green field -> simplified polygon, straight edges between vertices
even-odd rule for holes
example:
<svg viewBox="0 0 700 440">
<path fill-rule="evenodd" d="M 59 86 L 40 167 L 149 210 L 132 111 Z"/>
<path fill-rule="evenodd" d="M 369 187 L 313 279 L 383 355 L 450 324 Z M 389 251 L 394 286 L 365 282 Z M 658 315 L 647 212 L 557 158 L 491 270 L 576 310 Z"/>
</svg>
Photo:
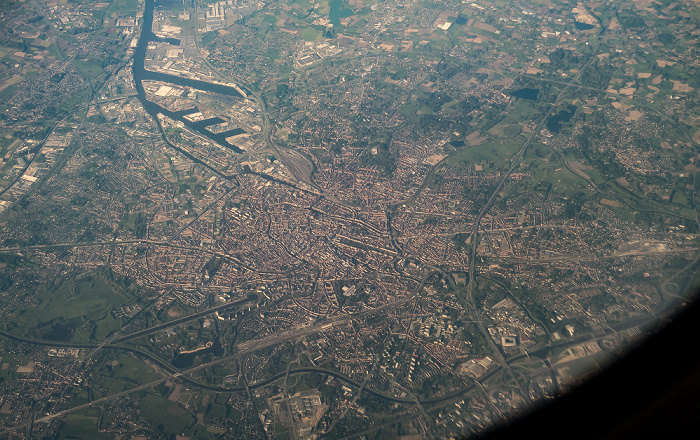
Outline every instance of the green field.
<svg viewBox="0 0 700 440">
<path fill-rule="evenodd" d="M 90 77 L 96 77 L 102 73 L 103 69 L 100 60 L 93 59 L 84 61 L 82 60 L 74 60 L 73 63 L 74 67 L 86 75 Z"/>
<path fill-rule="evenodd" d="M 321 37 L 321 31 L 318 30 L 313 27 L 307 27 L 301 32 L 300 36 L 303 40 L 308 41 L 314 41 Z"/>
<path fill-rule="evenodd" d="M 107 440 L 112 438 L 111 434 L 98 432 L 98 424 L 100 420 L 102 410 L 98 408 L 90 408 L 85 410 L 70 414 L 66 416 L 59 432 L 58 439 L 64 439 Z"/>
<path fill-rule="evenodd" d="M 201 40 L 204 45 L 208 44 L 214 40 L 218 35 L 218 33 L 214 31 L 213 32 L 209 32 L 209 33 L 203 36 Z"/>
<path fill-rule="evenodd" d="M 56 340 L 70 340 L 78 342 L 99 341 L 104 339 L 109 333 L 120 328 L 121 322 L 109 313 L 111 309 L 129 303 L 128 299 L 117 292 L 107 280 L 97 275 L 85 275 L 75 280 L 65 281 L 53 290 L 47 291 L 39 296 L 39 303 L 7 316 L 2 320 L 8 328 L 21 333 Z M 58 325 L 65 332 L 55 332 Z"/>
<path fill-rule="evenodd" d="M 505 164 L 521 145 L 521 143 L 510 141 L 495 141 L 472 147 L 470 146 L 465 146 L 447 160 L 447 165 L 450 166 L 464 162 L 472 164 L 480 164 L 484 165 L 484 169 L 496 169 Z"/>
<path fill-rule="evenodd" d="M 115 351 L 106 356 L 102 364 L 97 367 L 97 373 L 94 380 L 95 384 L 107 391 L 104 394 L 94 395 L 93 398 L 106 397 L 135 387 L 142 384 L 152 382 L 162 378 L 152 367 L 145 365 L 143 361 L 128 353 Z"/>
<path fill-rule="evenodd" d="M 133 11 L 137 10 L 138 6 L 138 0 L 115 0 L 107 10 L 111 12 L 120 11 Z"/>
<path fill-rule="evenodd" d="M 226 408 L 225 406 L 214 403 L 212 403 L 209 408 L 208 412 L 211 416 L 223 419 L 226 417 Z"/>
<path fill-rule="evenodd" d="M 163 432 L 173 435 L 181 434 L 187 429 L 192 427 L 195 423 L 195 419 L 189 412 L 165 398 L 154 394 L 147 394 L 143 399 L 141 405 L 141 414 L 155 426 L 162 428 Z"/>
</svg>

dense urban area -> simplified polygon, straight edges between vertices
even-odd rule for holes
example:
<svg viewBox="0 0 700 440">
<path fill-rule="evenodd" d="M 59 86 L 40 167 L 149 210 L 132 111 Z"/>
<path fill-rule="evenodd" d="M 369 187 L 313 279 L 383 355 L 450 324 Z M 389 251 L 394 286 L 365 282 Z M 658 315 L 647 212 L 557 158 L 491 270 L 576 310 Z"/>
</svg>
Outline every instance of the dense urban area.
<svg viewBox="0 0 700 440">
<path fill-rule="evenodd" d="M 475 435 L 531 412 L 605 368 L 687 302 L 700 274 L 700 247 L 697 203 L 700 127 L 700 4 L 693 0 L 111 0 L 0 0 L 0 439 L 433 439 Z"/>
</svg>

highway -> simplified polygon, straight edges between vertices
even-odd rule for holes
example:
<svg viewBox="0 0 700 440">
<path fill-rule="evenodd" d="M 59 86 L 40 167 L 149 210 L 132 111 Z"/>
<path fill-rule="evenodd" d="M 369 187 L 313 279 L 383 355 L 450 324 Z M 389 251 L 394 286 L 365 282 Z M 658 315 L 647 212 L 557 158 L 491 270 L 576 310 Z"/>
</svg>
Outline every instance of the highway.
<svg viewBox="0 0 700 440">
<path fill-rule="evenodd" d="M 649 256 L 669 254 L 696 253 L 700 251 L 700 247 L 681 247 L 683 248 L 665 249 L 632 250 L 604 255 L 586 254 L 588 255 L 563 255 L 537 258 L 533 257 L 499 257 L 498 260 L 516 264 L 521 264 L 525 263 L 532 264 L 562 262 L 572 262 L 593 261 L 611 259 L 617 259 L 629 257 Z"/>
<path fill-rule="evenodd" d="M 554 110 L 571 88 L 579 85 L 578 80 L 596 58 L 598 47 L 596 47 L 590 56 L 572 79 L 559 93 L 544 113 L 537 124 L 521 147 L 511 158 L 511 165 L 501 178 L 498 184 L 477 216 L 472 226 L 471 235 L 471 249 L 469 261 L 469 268 L 467 290 L 464 300 L 465 310 L 473 320 L 486 341 L 498 362 L 513 378 L 520 391 L 521 395 L 531 404 L 528 394 L 517 380 L 501 351 L 485 328 L 482 322 L 477 319 L 473 296 L 475 285 L 478 236 L 481 221 L 491 208 L 495 199 L 499 194 L 505 183 L 513 172 L 523 161 L 528 148 L 539 134 Z M 606 28 L 601 28 L 601 34 L 605 32 Z"/>
<path fill-rule="evenodd" d="M 329 369 L 317 367 L 291 368 L 291 363 L 282 371 L 255 383 L 234 387 L 202 383 L 191 378 L 191 374 L 213 366 L 233 361 L 255 352 L 339 327 L 361 318 L 381 313 L 417 300 L 431 274 L 440 271 L 455 290 L 454 281 L 449 274 L 436 267 L 425 276 L 417 289 L 403 299 L 352 315 L 333 316 L 311 325 L 298 326 L 278 333 L 237 343 L 229 354 L 184 370 L 178 370 L 169 362 L 137 348 L 120 345 L 211 314 L 225 309 L 256 305 L 248 300 L 233 301 L 125 335 L 114 333 L 98 344 L 80 344 L 38 340 L 16 336 L 0 330 L 0 335 L 20 342 L 50 347 L 73 347 L 97 350 L 106 349 L 129 351 L 153 362 L 162 369 L 164 377 L 127 390 L 45 416 L 0 432 L 0 437 L 35 423 L 46 423 L 76 411 L 99 405 L 128 394 L 151 388 L 170 380 L 184 382 L 194 387 L 218 393 L 245 392 L 267 386 L 289 375 L 313 374 L 326 374 L 368 393 L 397 404 L 414 405 L 435 405 L 458 398 L 476 389 L 483 389 L 481 383 L 502 372 L 508 381 L 512 377 L 524 399 L 530 398 L 525 385 L 525 391 L 510 366 L 512 362 L 530 356 L 546 360 L 552 350 L 609 337 L 611 333 L 588 335 L 552 343 L 534 352 L 507 358 L 486 330 L 475 306 L 474 295 L 477 273 L 477 251 L 479 234 L 509 230 L 514 228 L 483 230 L 481 225 L 511 175 L 523 161 L 528 149 L 571 88 L 583 87 L 576 83 L 596 58 L 597 48 L 570 82 L 562 82 L 565 86 L 550 104 L 518 151 L 511 156 L 510 166 L 500 179 L 471 226 L 462 232 L 471 234 L 469 258 L 468 282 L 465 298 L 458 297 L 463 303 L 465 312 L 480 331 L 497 363 L 476 383 L 443 395 L 422 400 L 415 398 L 401 398 L 365 387 L 370 374 L 360 383 L 345 375 Z M 284 272 L 257 270 L 231 255 L 208 248 L 175 244 L 171 242 L 234 189 L 233 187 L 209 205 L 193 219 L 165 241 L 143 240 L 112 241 L 0 248 L 0 252 L 17 252 L 33 249 L 43 249 L 144 244 L 196 251 L 225 259 L 232 263 L 261 274 L 287 274 L 295 269 Z M 498 257 L 482 256 L 516 264 L 537 264 L 561 262 L 579 262 L 697 252 L 700 247 L 681 247 L 662 249 L 652 246 L 647 249 L 636 249 L 601 255 L 556 255 L 542 258 Z M 314 185 L 307 173 L 303 157 L 293 155 L 275 145 L 272 138 L 272 127 L 264 102 L 256 92 L 250 95 L 260 105 L 263 117 L 264 134 L 262 142 L 267 142 L 297 181 Z M 341 235 L 337 237 L 387 255 L 403 255 L 403 250 L 394 237 L 391 225 L 391 213 L 387 212 L 387 231 L 380 231 L 372 225 L 359 219 L 343 219 L 349 222 L 361 225 L 378 234 L 388 233 L 392 249 L 377 248 Z M 331 196 L 300 188 L 292 183 L 248 170 L 243 172 L 252 174 L 333 200 Z M 613 332 L 653 322 L 657 317 L 649 317 L 611 327 Z M 600 192 L 593 182 L 577 170 L 571 168 L 563 154 L 554 148 L 568 170 L 586 180 L 593 190 Z M 407 203 L 415 201 L 437 168 L 446 162 L 447 157 L 431 168 L 418 191 Z M 576 226 L 556 225 L 543 225 L 518 228 L 523 229 L 547 228 L 582 229 Z M 333 218 L 338 216 L 317 210 L 313 205 L 309 209 Z M 225 179 L 232 180 L 232 176 L 225 176 L 211 169 Z M 365 94 L 363 86 L 360 102 Z M 448 236 L 456 233 L 437 234 Z M 545 369 L 552 371 L 553 367 L 549 366 Z M 401 236 L 405 240 L 413 237 Z M 353 401 L 359 397 L 359 391 Z"/>
<path fill-rule="evenodd" d="M 107 344 L 105 348 L 128 351 L 144 357 L 157 364 L 167 372 L 166 377 L 121 392 L 35 419 L 33 423 L 44 423 L 76 411 L 101 404 L 128 394 L 153 387 L 172 379 L 180 380 L 195 387 L 221 393 L 239 392 L 264 387 L 288 375 L 315 373 L 330 375 L 359 389 L 362 384 L 334 370 L 316 367 L 305 367 L 285 370 L 266 379 L 243 387 L 226 387 L 200 383 L 187 376 L 192 373 L 219 363 L 225 362 L 271 345 L 278 340 L 283 341 L 320 331 L 331 325 L 336 325 L 349 321 L 355 317 L 336 317 L 307 328 L 288 332 L 282 337 L 272 336 L 255 341 L 248 341 L 239 345 L 239 349 L 234 354 L 181 371 L 159 358 L 155 357 L 136 348 Z M 435 405 L 455 399 L 474 390 L 478 385 L 474 384 L 440 396 L 424 399 L 402 398 L 390 395 L 365 387 L 363 391 L 375 396 L 400 404 L 413 405 Z M 574 345 L 589 341 L 598 341 L 611 335 L 611 332 L 599 335 L 583 335 L 573 339 L 551 343 L 546 347 L 530 353 L 517 355 L 504 361 L 508 364 L 526 357 L 533 357 L 545 360 L 552 350 Z M 64 344 L 18 337 L 0 330 L 0 335 L 22 342 L 39 345 L 62 347 L 95 348 L 97 344 Z M 657 322 L 657 317 L 645 317 L 612 326 L 610 331 L 617 332 L 636 327 L 643 327 Z M 478 379 L 482 383 L 505 369 L 499 365 L 489 370 L 485 375 Z M 388 307 L 402 304 L 415 298 L 411 297 L 355 316 L 365 315 L 375 313 Z M 28 427 L 29 422 L 0 432 L 0 436 Z M 658 312 L 666 314 L 674 312 L 667 308 Z"/>
<path fill-rule="evenodd" d="M 252 302 L 245 303 L 249 300 L 239 300 L 230 302 L 217 306 L 180 318 L 142 330 L 118 338 L 114 340 L 114 344 L 119 344 L 150 334 L 170 328 L 189 321 L 215 313 L 215 312 L 238 306 L 247 307 L 245 306 L 252 307 L 256 304 Z"/>
</svg>

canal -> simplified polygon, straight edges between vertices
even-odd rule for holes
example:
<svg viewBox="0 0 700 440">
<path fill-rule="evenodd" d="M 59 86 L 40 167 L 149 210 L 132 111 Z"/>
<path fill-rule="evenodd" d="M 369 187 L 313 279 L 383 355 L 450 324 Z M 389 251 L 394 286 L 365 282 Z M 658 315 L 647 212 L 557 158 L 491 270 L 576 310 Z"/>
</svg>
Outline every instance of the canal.
<svg viewBox="0 0 700 440">
<path fill-rule="evenodd" d="M 148 70 L 145 67 L 146 54 L 149 42 L 158 41 L 163 41 L 173 44 L 180 42 L 174 39 L 163 39 L 156 36 L 152 31 L 155 0 L 146 0 L 144 13 L 142 30 L 134 53 L 132 70 L 137 93 L 137 97 L 148 114 L 157 119 L 158 112 L 180 122 L 193 131 L 237 153 L 241 154 L 242 150 L 227 141 L 228 137 L 246 132 L 239 128 L 218 133 L 214 133 L 206 129 L 206 127 L 223 122 L 221 118 L 214 118 L 198 121 L 190 121 L 184 116 L 200 111 L 195 107 L 183 111 L 173 112 L 147 99 L 143 85 L 144 80 L 160 81 L 176 85 L 219 94 L 242 98 L 243 96 L 236 88 L 223 84 L 212 83 Z"/>
</svg>

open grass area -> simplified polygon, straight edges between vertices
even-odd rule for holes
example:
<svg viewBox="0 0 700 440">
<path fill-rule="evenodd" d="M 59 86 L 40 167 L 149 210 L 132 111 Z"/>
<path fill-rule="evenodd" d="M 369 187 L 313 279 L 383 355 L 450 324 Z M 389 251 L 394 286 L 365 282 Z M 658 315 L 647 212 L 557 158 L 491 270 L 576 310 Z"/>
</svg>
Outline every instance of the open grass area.
<svg viewBox="0 0 700 440">
<path fill-rule="evenodd" d="M 0 101 L 3 100 L 8 99 L 14 95 L 18 87 L 17 85 L 13 84 L 14 85 L 10 85 L 1 91 L 0 92 Z"/>
<path fill-rule="evenodd" d="M 457 152 L 447 160 L 447 165 L 450 166 L 463 162 L 474 164 L 479 164 L 484 166 L 484 170 L 489 169 L 497 169 L 509 162 L 511 156 L 521 147 L 521 143 L 510 141 L 494 141 L 471 147 L 464 147 Z"/>
<path fill-rule="evenodd" d="M 123 391 L 128 390 L 142 384 L 152 382 L 161 378 L 161 377 L 151 366 L 147 365 L 141 360 L 129 353 L 119 352 L 111 352 L 105 359 L 104 363 L 97 368 L 97 374 L 94 379 L 95 384 L 107 391 L 102 395 L 93 397 L 103 397 L 110 396 Z"/>
<path fill-rule="evenodd" d="M 73 64 L 75 68 L 87 76 L 94 78 L 100 75 L 103 71 L 100 60 L 85 60 L 87 61 L 79 60 L 74 60 Z"/>
<path fill-rule="evenodd" d="M 689 206 L 689 201 L 687 195 L 682 191 L 674 191 L 672 199 L 672 203 L 684 206 Z"/>
<path fill-rule="evenodd" d="M 195 428 L 192 437 L 198 439 L 215 439 L 220 438 L 221 434 L 227 432 L 223 429 L 217 428 L 209 426 L 205 426 L 198 424 Z"/>
<path fill-rule="evenodd" d="M 543 361 L 535 361 L 527 359 L 519 360 L 511 364 L 511 368 L 527 371 L 535 371 L 540 370 L 546 367 Z"/>
<path fill-rule="evenodd" d="M 0 368 L 0 381 L 10 379 L 14 379 L 18 377 L 18 373 L 16 373 L 17 367 L 25 365 L 31 360 L 25 357 L 18 354 L 14 354 L 6 351 L 0 351 L 0 357 L 1 359 L 0 366 L 7 364 L 7 368 L 3 369 Z"/>
<path fill-rule="evenodd" d="M 50 44 L 48 48 L 49 54 L 49 56 L 56 58 L 54 59 L 59 59 L 61 58 L 57 47 L 55 44 Z"/>
<path fill-rule="evenodd" d="M 142 399 L 141 408 L 141 414 L 148 420 L 164 432 L 172 436 L 181 434 L 186 430 L 194 425 L 195 419 L 189 412 L 165 398 L 154 394 L 148 394 Z"/>
<path fill-rule="evenodd" d="M 104 279 L 96 277 L 88 277 L 83 280 L 75 282 L 66 282 L 58 288 L 37 315 L 37 321 L 48 321 L 58 318 L 70 319 L 87 316 L 104 311 L 114 306 L 124 303 L 125 299 L 114 292 Z"/>
<path fill-rule="evenodd" d="M 20 334 L 54 340 L 65 341 L 69 340 L 77 342 L 99 341 L 121 326 L 121 322 L 110 314 L 110 310 L 130 302 L 125 296 L 120 295 L 108 281 L 97 275 L 85 275 L 77 279 L 63 282 L 54 289 L 39 295 L 39 303 L 4 317 L 3 321 L 9 329 Z"/>
<path fill-rule="evenodd" d="M 5 46 L 0 46 L 0 58 L 4 57 L 9 54 L 16 52 L 18 50 L 13 48 Z"/>
<path fill-rule="evenodd" d="M 208 414 L 214 417 L 220 418 L 223 419 L 226 417 L 226 408 L 225 406 L 214 403 L 209 406 Z"/>
<path fill-rule="evenodd" d="M 11 135 L 0 138 L 0 157 L 3 157 L 9 153 L 12 153 L 17 147 L 21 145 L 22 141 L 18 139 Z"/>
<path fill-rule="evenodd" d="M 569 362 L 562 366 L 557 368 L 561 375 L 562 374 L 571 378 L 580 378 L 599 371 L 610 362 L 609 355 L 610 354 L 604 353 L 594 355 L 579 359 Z"/>
<path fill-rule="evenodd" d="M 138 0 L 115 0 L 111 5 L 108 10 L 111 12 L 116 11 L 136 11 L 138 7 Z"/>
<path fill-rule="evenodd" d="M 107 440 L 112 438 L 111 434 L 98 432 L 98 425 L 102 410 L 98 408 L 88 408 L 88 409 L 66 415 L 58 436 L 59 439 L 74 439 L 97 440 L 103 439 Z"/>
<path fill-rule="evenodd" d="M 218 35 L 219 34 L 215 31 L 212 31 L 202 37 L 202 44 L 205 45 L 206 45 L 213 41 Z"/>
<path fill-rule="evenodd" d="M 300 33 L 300 37 L 305 41 L 314 41 L 320 38 L 322 32 L 313 27 L 307 27 Z"/>
</svg>

